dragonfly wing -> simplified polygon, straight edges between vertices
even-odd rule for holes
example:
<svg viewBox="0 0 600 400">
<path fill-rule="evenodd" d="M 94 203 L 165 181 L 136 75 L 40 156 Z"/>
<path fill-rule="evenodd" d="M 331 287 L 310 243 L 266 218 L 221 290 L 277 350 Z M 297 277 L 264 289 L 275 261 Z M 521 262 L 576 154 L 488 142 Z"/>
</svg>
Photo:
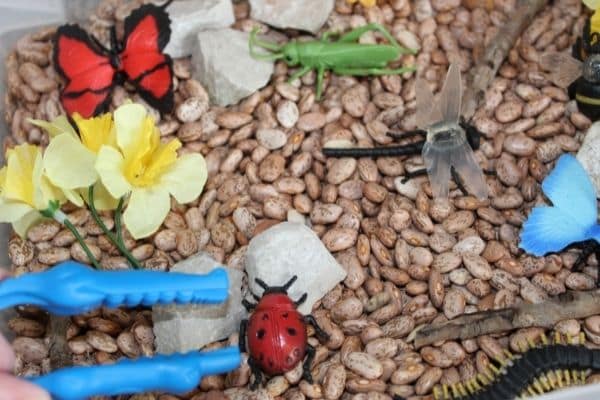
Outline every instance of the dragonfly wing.
<svg viewBox="0 0 600 400">
<path fill-rule="evenodd" d="M 434 102 L 434 96 L 427 81 L 420 77 L 418 77 L 415 82 L 416 102 L 416 119 L 417 127 L 423 129 L 437 122 L 441 121 L 442 116 L 439 108 Z"/>
<path fill-rule="evenodd" d="M 441 92 L 438 100 L 440 109 L 442 116 L 442 121 L 450 123 L 458 123 L 460 116 L 462 96 L 462 84 L 461 80 L 460 67 L 458 63 L 452 63 L 449 67 L 447 75 Z"/>
<path fill-rule="evenodd" d="M 463 145 L 451 151 L 451 163 L 460 177 L 468 191 L 480 199 L 485 199 L 488 195 L 488 188 L 482 171 L 468 142 L 465 139 Z"/>
<path fill-rule="evenodd" d="M 447 198 L 449 190 L 449 182 L 451 174 L 450 170 L 451 164 L 451 154 L 446 150 L 426 142 L 424 145 L 422 155 L 427 171 L 431 186 L 434 198 Z"/>
</svg>

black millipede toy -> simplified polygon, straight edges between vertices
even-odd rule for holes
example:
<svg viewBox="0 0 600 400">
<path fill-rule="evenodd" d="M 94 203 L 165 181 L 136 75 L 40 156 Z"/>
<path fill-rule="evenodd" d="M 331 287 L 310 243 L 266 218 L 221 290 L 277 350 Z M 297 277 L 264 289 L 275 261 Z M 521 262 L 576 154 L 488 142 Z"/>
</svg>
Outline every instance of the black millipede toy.
<svg viewBox="0 0 600 400">
<path fill-rule="evenodd" d="M 578 344 L 562 344 L 558 336 L 554 343 L 550 344 L 542 334 L 542 346 L 536 346 L 531 343 L 528 350 L 524 349 L 522 354 L 516 356 L 506 350 L 507 357 L 503 359 L 496 359 L 497 365 L 491 364 L 489 369 L 466 382 L 461 382 L 450 385 L 438 385 L 434 387 L 433 395 L 435 400 L 509 400 L 540 395 L 554 390 L 584 383 L 590 371 L 600 371 L 600 349 L 590 349 Z M 401 396 L 395 396 L 393 400 L 402 400 Z M 583 334 L 580 334 L 580 342 L 583 342 Z"/>
</svg>

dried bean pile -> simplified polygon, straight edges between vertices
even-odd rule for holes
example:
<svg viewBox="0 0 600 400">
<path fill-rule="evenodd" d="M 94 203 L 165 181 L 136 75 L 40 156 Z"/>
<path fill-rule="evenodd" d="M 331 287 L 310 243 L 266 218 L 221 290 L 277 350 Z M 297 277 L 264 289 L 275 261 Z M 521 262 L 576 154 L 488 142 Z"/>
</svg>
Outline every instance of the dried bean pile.
<svg viewBox="0 0 600 400">
<path fill-rule="evenodd" d="M 535 259 L 518 249 L 518 234 L 528 210 L 543 199 L 539 185 L 561 153 L 576 151 L 590 122 L 569 100 L 565 91 L 547 82 L 536 61 L 544 51 L 569 49 L 588 17 L 579 0 L 556 0 L 534 19 L 500 69 L 473 121 L 486 136 L 477 155 L 485 169 L 495 170 L 498 176 L 487 176 L 491 197 L 484 203 L 453 189 L 448 201 L 433 201 L 427 179 L 419 179 L 397 191 L 394 178 L 421 165 L 421 158 L 325 159 L 320 148 L 328 140 L 349 139 L 361 145 L 384 145 L 392 141 L 384 133 L 394 123 L 404 130 L 414 128 L 415 89 L 413 75 L 365 78 L 327 76 L 324 101 L 316 103 L 313 72 L 294 84 L 287 84 L 288 66 L 278 63 L 271 84 L 235 106 L 222 108 L 210 105 L 203 86 L 191 78 L 190 59 L 175 59 L 176 111 L 160 120 L 160 129 L 165 141 L 177 136 L 184 144 L 183 152 L 201 152 L 206 157 L 211 176 L 198 202 L 183 206 L 175 203 L 159 233 L 138 243 L 126 235 L 126 244 L 147 269 L 163 270 L 201 250 L 233 268 L 241 268 L 249 239 L 273 224 L 285 220 L 307 220 L 349 275 L 316 305 L 314 315 L 331 337 L 323 346 L 312 336 L 309 341 L 318 347 L 313 369 L 314 385 L 301 380 L 301 366 L 283 376 L 270 378 L 265 388 L 252 394 L 246 389 L 250 372 L 246 362 L 232 374 L 204 378 L 198 391 L 182 397 L 165 394 L 147 394 L 119 398 L 140 400 L 278 399 L 297 400 L 308 398 L 389 400 L 393 394 L 429 398 L 436 383 L 451 383 L 471 378 L 506 348 L 517 351 L 524 338 L 536 339 L 543 331 L 537 328 L 414 349 L 411 332 L 418 326 L 476 311 L 508 307 L 524 302 L 539 302 L 568 290 L 592 290 L 596 274 L 594 256 L 581 273 L 571 273 L 577 250 Z M 449 59 L 459 58 L 465 73 L 515 8 L 515 0 L 475 1 L 444 0 L 381 0 L 370 10 L 338 0 L 328 23 L 332 29 L 350 29 L 372 21 L 386 25 L 403 45 L 421 48 L 417 56 L 405 56 L 407 64 L 414 63 L 436 91 L 445 75 Z M 152 324 L 149 310 L 99 310 L 69 319 L 65 332 L 52 331 L 48 316 L 32 308 L 22 308 L 10 324 L 18 338 L 14 341 L 18 374 L 44 374 L 56 363 L 58 343 L 66 338 L 70 361 L 78 365 L 112 362 L 115 358 L 154 354 Z M 49 120 L 60 114 L 58 77 L 50 63 L 52 29 L 22 37 L 7 60 L 6 118 L 13 134 L 5 139 L 4 148 L 25 142 L 47 144 L 46 134 L 26 121 L 27 116 Z M 11 238 L 8 251 L 16 273 L 36 272 L 65 259 L 88 261 L 72 235 L 53 221 L 32 228 L 26 240 Z M 65 208 L 105 269 L 127 268 L 127 264 L 84 209 Z M 140 3 L 105 0 L 91 18 L 87 29 L 106 42 L 108 26 L 115 22 L 122 33 L 124 17 Z M 600 315 L 582 321 L 566 320 L 555 326 L 556 331 L 574 336 L 583 330 L 590 345 L 600 344 Z M 247 1 L 235 2 L 236 28 L 247 31 L 256 23 L 250 20 Z M 127 96 L 126 88 L 116 88 L 111 106 L 121 104 Z M 360 41 L 373 42 L 378 36 L 368 32 Z M 111 213 L 103 214 L 109 229 L 113 224 Z"/>
</svg>

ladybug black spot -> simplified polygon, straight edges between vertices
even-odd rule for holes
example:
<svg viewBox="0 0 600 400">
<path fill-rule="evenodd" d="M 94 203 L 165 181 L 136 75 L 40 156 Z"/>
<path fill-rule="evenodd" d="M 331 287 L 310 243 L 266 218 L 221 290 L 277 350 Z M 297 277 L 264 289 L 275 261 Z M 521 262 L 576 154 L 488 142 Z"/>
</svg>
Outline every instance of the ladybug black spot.
<svg viewBox="0 0 600 400">
<path fill-rule="evenodd" d="M 262 329 L 262 328 L 258 330 L 257 335 L 258 339 L 263 339 L 266 333 L 265 329 Z"/>
<path fill-rule="evenodd" d="M 282 314 L 282 318 L 287 319 L 289 315 L 287 312 L 285 312 Z"/>
<path fill-rule="evenodd" d="M 263 314 L 262 319 L 264 321 L 269 319 L 269 318 L 268 314 L 264 313 L 266 314 Z"/>
<path fill-rule="evenodd" d="M 291 336 L 296 336 L 297 332 L 295 328 L 288 327 L 287 330 L 288 334 Z"/>
</svg>

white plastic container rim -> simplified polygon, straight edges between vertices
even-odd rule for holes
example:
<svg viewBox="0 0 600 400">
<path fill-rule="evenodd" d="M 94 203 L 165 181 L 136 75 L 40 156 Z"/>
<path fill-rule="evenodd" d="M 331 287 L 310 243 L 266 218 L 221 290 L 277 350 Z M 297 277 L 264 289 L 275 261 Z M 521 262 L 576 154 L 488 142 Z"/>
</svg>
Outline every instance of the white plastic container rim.
<svg viewBox="0 0 600 400">
<path fill-rule="evenodd" d="M 99 0 L 30 0 L 19 2 L 12 0 L 0 0 L 0 94 L 4 94 L 5 86 L 5 70 L 4 59 L 16 41 L 23 35 L 29 32 L 34 31 L 46 25 L 60 23 L 67 20 L 72 23 L 73 20 L 84 19 L 95 6 Z M 560 390 L 535 398 L 541 400 L 600 400 L 600 384 L 595 384 Z M 7 255 L 7 246 L 9 231 L 8 225 L 4 224 L 0 227 L 0 266 L 9 266 L 9 261 Z M 0 139 L 8 133 L 8 128 L 3 118 L 0 122 Z M 5 316 L 0 318 L 0 330 L 8 333 L 4 324 Z M 0 115 L 4 115 L 3 111 L 4 105 L 0 101 Z M 0 153 L 0 161 L 4 155 Z"/>
</svg>

